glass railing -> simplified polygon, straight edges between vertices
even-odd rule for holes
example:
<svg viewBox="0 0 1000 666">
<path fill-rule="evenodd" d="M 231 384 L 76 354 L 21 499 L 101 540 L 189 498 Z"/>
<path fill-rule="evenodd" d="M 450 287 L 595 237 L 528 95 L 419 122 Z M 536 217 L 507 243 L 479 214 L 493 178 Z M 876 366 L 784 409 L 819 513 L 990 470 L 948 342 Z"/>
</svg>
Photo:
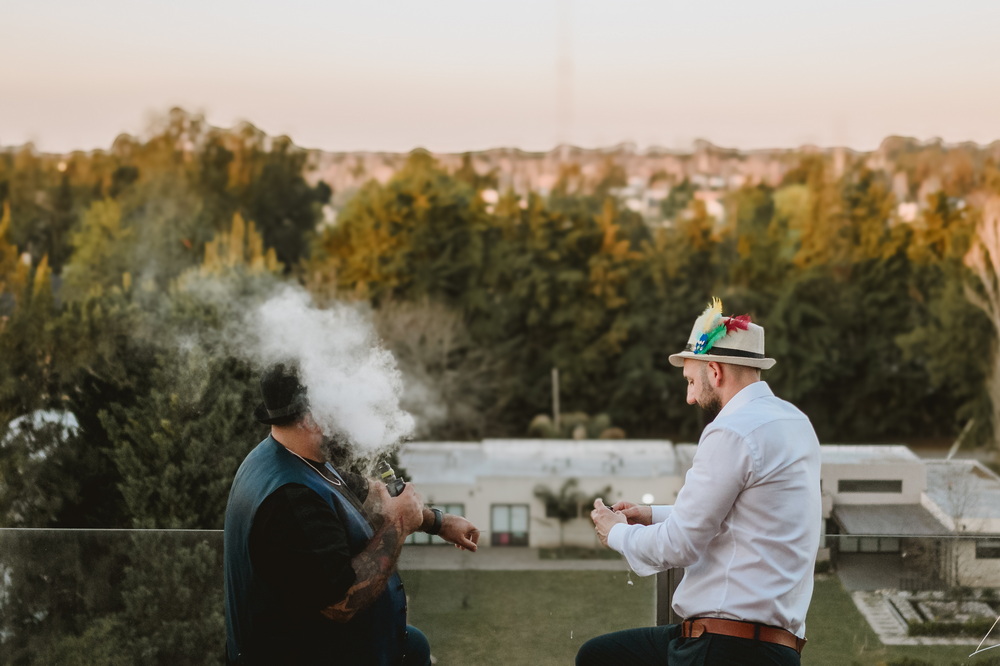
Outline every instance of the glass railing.
<svg viewBox="0 0 1000 666">
<path fill-rule="evenodd" d="M 7 664 L 220 664 L 223 660 L 222 532 L 215 531 L 7 530 L 0 530 L 0 662 Z M 604 551 L 540 549 L 512 546 L 484 546 L 475 555 L 434 544 L 405 546 L 400 566 L 409 599 L 409 621 L 428 635 L 436 664 L 570 664 L 584 641 L 605 632 L 668 621 L 671 576 L 642 578 L 630 573 L 623 560 Z M 803 664 L 852 664 L 1000 664 L 1000 634 L 1000 538 L 870 536 L 850 537 L 827 535 L 817 570 Z"/>
</svg>

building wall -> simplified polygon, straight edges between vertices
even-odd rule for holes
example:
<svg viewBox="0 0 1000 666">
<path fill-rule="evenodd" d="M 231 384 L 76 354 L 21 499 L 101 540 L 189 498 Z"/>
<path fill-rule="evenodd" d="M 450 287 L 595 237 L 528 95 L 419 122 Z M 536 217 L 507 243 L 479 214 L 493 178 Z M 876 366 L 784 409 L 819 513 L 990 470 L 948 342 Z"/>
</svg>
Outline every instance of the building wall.
<svg viewBox="0 0 1000 666">
<path fill-rule="evenodd" d="M 1000 587 L 1000 559 L 977 559 L 975 539 L 963 539 L 952 545 L 952 555 L 955 559 L 955 566 L 953 570 L 957 573 L 956 584 L 972 587 Z"/>
<path fill-rule="evenodd" d="M 480 544 L 487 545 L 492 543 L 492 507 L 496 505 L 528 505 L 529 517 L 529 547 L 554 547 L 560 544 L 560 527 L 558 519 L 546 517 L 544 504 L 534 494 L 536 486 L 542 484 L 557 493 L 568 477 L 553 476 L 545 477 L 506 477 L 482 477 L 469 484 L 448 484 L 422 483 L 418 477 L 414 481 L 425 502 L 432 504 L 460 504 L 464 506 L 465 516 L 481 530 Z M 612 490 L 608 497 L 603 498 L 609 504 L 624 500 L 640 503 L 643 494 L 653 494 L 654 503 L 667 504 L 673 503 L 682 483 L 682 477 L 641 478 L 605 476 L 601 477 L 573 477 L 579 480 L 578 490 L 587 495 L 591 495 L 610 485 Z M 593 525 L 589 519 L 589 508 L 584 507 L 581 517 L 571 521 L 564 526 L 565 545 L 596 547 Z"/>
<path fill-rule="evenodd" d="M 926 488 L 926 477 L 922 462 L 894 462 L 890 464 L 866 464 L 860 463 L 832 464 L 826 463 L 822 466 L 821 475 L 823 492 L 832 496 L 832 504 L 919 504 L 923 492 Z M 838 489 L 842 480 L 855 481 L 898 480 L 902 482 L 902 491 L 898 493 L 892 492 L 842 492 Z"/>
<path fill-rule="evenodd" d="M 556 494 L 568 478 L 577 478 L 579 492 L 591 496 L 610 484 L 612 491 L 605 499 L 610 504 L 623 499 L 641 504 L 644 494 L 652 494 L 654 504 L 670 504 L 674 502 L 695 451 L 694 445 L 678 445 L 672 449 L 675 463 L 672 474 L 661 468 L 645 476 L 638 476 L 635 469 L 623 476 L 612 467 L 605 475 L 598 467 L 590 466 L 591 476 L 583 475 L 585 465 L 555 465 L 547 458 L 534 459 L 519 452 L 524 459 L 524 472 L 519 475 L 515 468 L 493 475 L 475 476 L 493 468 L 474 457 L 467 482 L 457 482 L 466 464 L 459 453 L 469 453 L 469 444 L 455 445 L 430 445 L 442 458 L 422 465 L 426 474 L 449 480 L 435 483 L 419 477 L 420 466 L 414 462 L 413 479 L 426 502 L 439 505 L 462 505 L 465 515 L 482 531 L 480 543 L 489 547 L 493 536 L 493 507 L 500 505 L 521 505 L 527 507 L 527 545 L 534 547 L 557 547 L 560 543 L 560 526 L 565 545 L 598 547 L 587 507 L 581 508 L 581 515 L 561 526 L 558 519 L 545 517 L 545 504 L 534 495 L 537 485 L 544 485 Z M 923 504 L 941 519 L 943 512 L 926 494 L 927 484 L 925 464 L 902 446 L 900 451 L 887 450 L 874 455 L 860 448 L 853 460 L 841 450 L 829 450 L 821 471 L 823 490 L 823 516 L 827 519 L 836 505 L 865 504 Z M 942 570 L 942 577 L 963 585 L 1000 587 L 1000 559 L 976 559 L 974 542 L 957 544 L 949 563 L 941 561 L 940 566 L 962 573 L 949 575 Z M 839 485 L 842 481 L 899 480 L 902 492 L 840 492 Z M 514 445 L 508 442 L 488 442 L 479 447 L 488 461 L 492 456 L 510 462 L 506 448 Z M 963 525 L 965 531 L 1000 534 L 1000 520 L 980 518 L 976 523 Z M 576 443 L 546 442 L 546 453 L 551 454 L 552 448 L 580 446 Z M 830 556 L 827 544 L 821 544 L 820 560 Z M 590 460 L 603 459 L 607 452 L 591 453 Z M 558 460 L 571 454 L 559 452 Z M 531 443 L 517 443 L 530 448 Z"/>
</svg>

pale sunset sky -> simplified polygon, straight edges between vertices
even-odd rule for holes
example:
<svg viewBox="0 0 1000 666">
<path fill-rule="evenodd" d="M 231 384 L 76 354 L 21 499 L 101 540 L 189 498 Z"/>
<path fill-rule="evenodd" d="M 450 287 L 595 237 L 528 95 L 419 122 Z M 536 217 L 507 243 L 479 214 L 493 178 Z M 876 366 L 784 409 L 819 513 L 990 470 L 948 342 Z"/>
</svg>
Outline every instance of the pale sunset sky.
<svg viewBox="0 0 1000 666">
<path fill-rule="evenodd" d="M 288 134 L 298 145 L 334 151 L 367 150 L 408 151 L 416 147 L 453 152 L 504 146 L 546 151 L 561 142 L 596 148 L 626 141 L 685 150 L 698 138 L 734 148 L 796 147 L 805 144 L 872 150 L 889 134 L 985 143 L 1000 139 L 1000 1 L 713 0 L 700 2 L 663 0 L 415 0 L 399 1 L 283 0 L 3 0 L 0 48 L 0 147 L 33 142 L 42 151 L 108 148 L 119 133 L 142 134 L 173 105 L 204 114 L 210 123 L 227 128 L 246 119 L 270 134 Z"/>
</svg>

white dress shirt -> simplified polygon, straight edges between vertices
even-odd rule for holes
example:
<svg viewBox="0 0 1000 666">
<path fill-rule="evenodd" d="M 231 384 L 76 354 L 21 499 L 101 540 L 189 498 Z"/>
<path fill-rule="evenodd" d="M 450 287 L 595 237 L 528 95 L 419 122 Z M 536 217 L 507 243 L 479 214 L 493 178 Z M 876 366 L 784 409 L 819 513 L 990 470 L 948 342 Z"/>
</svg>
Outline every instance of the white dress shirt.
<svg viewBox="0 0 1000 666">
<path fill-rule="evenodd" d="M 716 617 L 757 622 L 787 629 L 800 637 L 805 637 L 805 618 L 812 595 L 814 566 L 821 532 L 820 445 L 808 418 L 791 404 L 776 397 L 765 382 L 754 382 L 737 393 L 704 430 L 685 481 L 673 506 L 652 506 L 653 525 L 614 525 L 608 536 L 608 546 L 624 555 L 633 571 L 644 576 L 680 566 L 686 569 L 673 598 L 673 609 L 681 618 Z"/>
</svg>

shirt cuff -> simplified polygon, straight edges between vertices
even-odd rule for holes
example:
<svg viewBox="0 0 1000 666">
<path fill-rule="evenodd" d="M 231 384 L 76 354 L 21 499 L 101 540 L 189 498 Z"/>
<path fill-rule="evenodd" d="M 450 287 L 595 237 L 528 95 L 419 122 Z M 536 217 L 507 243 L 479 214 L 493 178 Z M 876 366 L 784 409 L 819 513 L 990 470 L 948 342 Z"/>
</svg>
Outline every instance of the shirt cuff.
<svg viewBox="0 0 1000 666">
<path fill-rule="evenodd" d="M 654 524 L 664 522 L 669 517 L 673 510 L 673 505 L 653 505 L 651 508 L 651 522 Z"/>
<path fill-rule="evenodd" d="M 609 547 L 617 552 L 622 553 L 625 539 L 625 534 L 629 526 L 623 523 L 616 523 L 611 529 L 608 534 L 607 541 Z"/>
</svg>

